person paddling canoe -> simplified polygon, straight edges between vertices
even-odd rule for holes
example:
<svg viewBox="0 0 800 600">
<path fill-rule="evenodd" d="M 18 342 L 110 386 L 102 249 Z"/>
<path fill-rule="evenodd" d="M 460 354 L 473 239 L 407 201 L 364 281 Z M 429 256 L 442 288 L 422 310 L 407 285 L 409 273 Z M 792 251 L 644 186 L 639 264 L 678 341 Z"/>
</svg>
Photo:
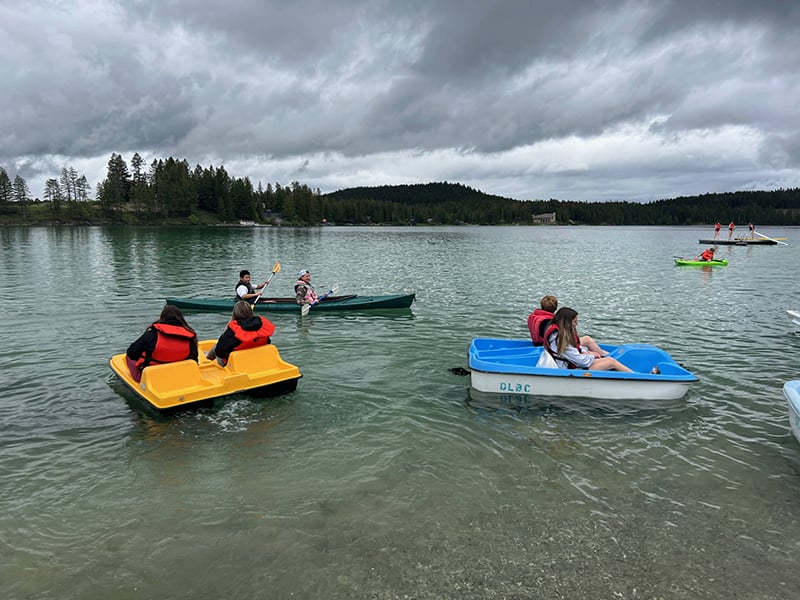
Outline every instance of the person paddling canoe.
<svg viewBox="0 0 800 600">
<path fill-rule="evenodd" d="M 235 288 L 235 301 L 245 300 L 254 303 L 260 294 L 256 290 L 260 290 L 269 284 L 269 279 L 257 286 L 253 286 L 251 282 L 251 275 L 249 270 L 241 270 L 239 274 L 239 280 Z"/>
<path fill-rule="evenodd" d="M 318 297 L 311 282 L 311 274 L 309 270 L 303 269 L 298 273 L 298 279 L 294 285 L 296 303 L 301 305 L 308 304 L 314 304 L 318 301 Z"/>
</svg>

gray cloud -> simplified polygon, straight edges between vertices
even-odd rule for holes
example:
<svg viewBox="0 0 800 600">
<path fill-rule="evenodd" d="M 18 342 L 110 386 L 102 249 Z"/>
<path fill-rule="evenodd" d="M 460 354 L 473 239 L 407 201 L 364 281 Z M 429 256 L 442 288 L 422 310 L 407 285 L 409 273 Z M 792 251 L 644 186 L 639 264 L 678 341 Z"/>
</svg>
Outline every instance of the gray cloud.
<svg viewBox="0 0 800 600">
<path fill-rule="evenodd" d="M 487 2 L 455 0 L 398 2 L 349 0 L 345 2 L 233 0 L 224 4 L 193 0 L 12 3 L 0 0 L 0 76 L 7 84 L 0 98 L 0 165 L 27 178 L 34 194 L 66 164 L 83 166 L 92 184 L 102 179 L 109 154 L 186 158 L 191 164 L 224 164 L 233 175 L 286 183 L 294 178 L 327 192 L 341 187 L 449 180 L 515 198 L 612 199 L 646 200 L 686 194 L 799 185 L 800 121 L 797 105 L 800 63 L 800 5 L 792 2 L 659 2 L 637 1 Z"/>
</svg>

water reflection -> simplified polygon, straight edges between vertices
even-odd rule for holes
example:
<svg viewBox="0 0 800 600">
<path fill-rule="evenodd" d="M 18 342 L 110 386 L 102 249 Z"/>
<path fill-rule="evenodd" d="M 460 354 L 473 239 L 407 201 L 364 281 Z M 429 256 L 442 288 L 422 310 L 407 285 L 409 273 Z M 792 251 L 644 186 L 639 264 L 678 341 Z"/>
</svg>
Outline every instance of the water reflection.
<svg viewBox="0 0 800 600">
<path fill-rule="evenodd" d="M 676 269 L 670 258 L 697 241 L 697 229 L 550 227 L 484 228 L 343 228 L 302 229 L 264 228 L 0 228 L 0 292 L 7 324 L 0 332 L 0 423 L 0 536 L 6 548 L 0 574 L 12 597 L 93 596 L 137 588 L 142 596 L 195 595 L 258 597 L 267 586 L 274 595 L 333 598 L 450 595 L 544 597 L 664 596 L 663 580 L 679 596 L 733 597 L 744 589 L 775 599 L 800 585 L 792 560 L 800 530 L 796 516 L 800 448 L 789 432 L 781 386 L 797 376 L 797 365 L 774 357 L 800 349 L 784 310 L 797 307 L 796 289 L 787 283 L 800 262 L 800 243 L 766 247 L 725 247 L 726 269 Z M 361 294 L 418 293 L 408 313 L 274 314 L 275 342 L 284 358 L 300 367 L 303 376 L 295 393 L 274 400 L 232 396 L 207 409 L 161 420 L 143 412 L 111 377 L 107 362 L 158 316 L 166 296 L 221 296 L 231 293 L 241 267 L 266 274 L 277 259 L 283 266 L 269 287 L 290 295 L 297 270 L 310 267 L 318 279 Z M 526 338 L 526 316 L 543 295 L 552 293 L 581 313 L 582 330 L 607 343 L 646 342 L 664 348 L 701 378 L 684 399 L 668 405 L 601 403 L 585 399 L 480 398 L 446 368 L 464 363 L 472 337 Z M 218 337 L 230 314 L 196 313 L 189 320 L 205 340 Z M 30 302 L 32 276 L 49 291 L 45 302 Z M 185 564 L 216 564 L 214 571 L 175 570 L 175 556 Z M 652 580 L 652 556 L 662 557 L 663 578 Z"/>
</svg>

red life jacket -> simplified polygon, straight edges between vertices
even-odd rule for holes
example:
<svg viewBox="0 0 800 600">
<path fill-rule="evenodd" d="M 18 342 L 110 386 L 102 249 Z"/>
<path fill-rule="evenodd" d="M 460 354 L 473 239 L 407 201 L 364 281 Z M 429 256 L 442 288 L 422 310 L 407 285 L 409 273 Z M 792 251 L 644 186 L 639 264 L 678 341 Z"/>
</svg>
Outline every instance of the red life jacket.
<svg viewBox="0 0 800 600">
<path fill-rule="evenodd" d="M 582 368 L 577 366 L 564 357 L 551 350 L 547 341 L 552 333 L 560 331 L 557 324 L 551 324 L 547 329 L 544 335 L 545 342 L 544 347 L 554 358 L 566 362 L 568 369 L 575 369 Z M 573 344 L 578 351 L 581 352 L 580 337 L 576 334 Z"/>
<path fill-rule="evenodd" d="M 268 344 L 270 341 L 270 336 L 275 332 L 275 326 L 266 318 L 258 316 L 261 321 L 261 325 L 259 329 L 255 330 L 244 330 L 236 320 L 231 320 L 228 324 L 228 326 L 234 334 L 236 338 L 240 343 L 236 346 L 236 350 L 251 348 Z"/>
<path fill-rule="evenodd" d="M 188 359 L 191 352 L 191 340 L 195 337 L 194 333 L 178 325 L 156 323 L 151 326 L 157 331 L 157 338 L 155 346 L 151 353 L 144 352 L 135 364 L 142 369 L 149 365 L 175 362 Z"/>
<path fill-rule="evenodd" d="M 710 261 L 714 259 L 714 253 L 710 250 L 706 249 L 708 250 L 704 250 L 701 256 L 701 259 L 705 261 Z"/>
<path fill-rule="evenodd" d="M 544 345 L 545 341 L 543 334 L 553 317 L 553 313 L 540 309 L 535 309 L 529 316 L 527 322 L 532 341 L 535 346 L 540 346 Z"/>
</svg>

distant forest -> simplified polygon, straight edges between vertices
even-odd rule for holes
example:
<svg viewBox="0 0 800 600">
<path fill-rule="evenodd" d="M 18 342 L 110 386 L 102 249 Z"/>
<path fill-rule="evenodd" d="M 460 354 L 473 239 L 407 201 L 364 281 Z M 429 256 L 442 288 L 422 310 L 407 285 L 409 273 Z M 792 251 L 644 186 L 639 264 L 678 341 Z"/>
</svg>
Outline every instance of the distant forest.
<svg viewBox="0 0 800 600">
<path fill-rule="evenodd" d="M 557 224 L 616 225 L 696 225 L 714 223 L 718 221 L 741 223 L 751 222 L 761 225 L 800 225 L 800 188 L 771 191 L 747 191 L 712 194 L 661 200 L 649 203 L 621 202 L 587 202 L 552 200 L 520 201 L 489 195 L 459 184 L 441 183 L 389 186 L 347 189 L 328 194 L 324 198 L 333 199 L 347 207 L 345 215 L 359 214 L 361 223 L 367 214 L 376 222 L 402 222 L 409 221 L 454 224 L 530 224 L 536 214 L 555 213 Z"/>
<path fill-rule="evenodd" d="M 63 222 L 156 223 L 173 222 L 199 223 L 251 221 L 261 223 L 312 226 L 322 224 L 380 224 L 397 225 L 420 224 L 473 224 L 477 225 L 534 224 L 534 216 L 555 213 L 555 224 L 612 225 L 699 225 L 717 222 L 754 223 L 758 225 L 800 225 L 800 188 L 765 191 L 740 191 L 660 200 L 648 203 L 626 202 L 590 202 L 551 200 L 516 200 L 488 194 L 461 184 L 444 182 L 423 184 L 349 188 L 324 195 L 299 181 L 284 187 L 279 183 L 253 186 L 249 178 L 231 177 L 223 167 L 190 167 L 186 160 L 159 159 L 146 166 L 138 154 L 134 154 L 129 165 L 119 154 L 112 154 L 107 166 L 107 177 L 97 185 L 96 200 L 89 199 L 86 179 L 71 168 L 63 168 L 60 178 L 47 180 L 43 200 L 31 198 L 25 181 L 18 174 L 12 183 L 4 169 L 0 166 L 0 218 L 2 223 L 27 223 L 37 216 L 36 221 Z"/>
</svg>

